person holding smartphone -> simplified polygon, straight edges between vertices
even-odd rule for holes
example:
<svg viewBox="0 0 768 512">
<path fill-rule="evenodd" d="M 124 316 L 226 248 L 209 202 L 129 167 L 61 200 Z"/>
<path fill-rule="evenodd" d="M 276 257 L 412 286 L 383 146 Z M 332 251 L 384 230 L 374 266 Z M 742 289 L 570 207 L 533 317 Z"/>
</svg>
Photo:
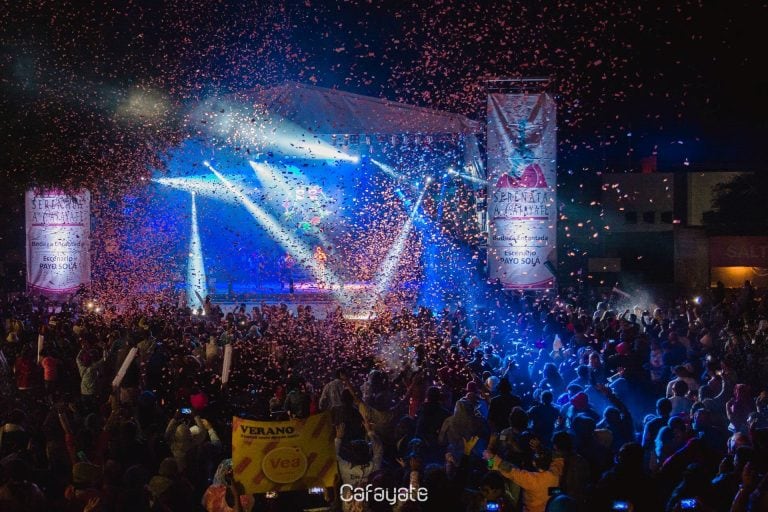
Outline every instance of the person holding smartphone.
<svg viewBox="0 0 768 512">
<path fill-rule="evenodd" d="M 554 459 L 549 451 L 541 449 L 540 441 L 534 437 L 531 441 L 531 447 L 535 454 L 533 460 L 534 470 L 526 470 L 502 460 L 489 450 L 483 452 L 483 457 L 487 462 L 489 470 L 497 471 L 504 477 L 510 480 L 522 489 L 522 498 L 523 512 L 545 512 L 546 506 L 550 498 L 548 489 L 559 487 L 560 480 L 564 467 L 564 460 L 560 456 Z"/>
<path fill-rule="evenodd" d="M 219 443 L 220 441 L 210 423 L 197 415 L 193 416 L 194 425 L 188 426 L 188 419 L 192 412 L 191 409 L 182 408 L 176 411 L 175 415 L 169 422 L 165 431 L 165 439 L 169 444 L 172 453 L 177 462 L 180 471 L 184 471 L 187 464 L 187 454 L 196 446 L 201 444 L 210 438 L 212 443 Z M 185 415 L 183 411 L 190 411 Z"/>
<path fill-rule="evenodd" d="M 516 509 L 512 500 L 506 491 L 505 479 L 498 471 L 490 471 L 484 475 L 480 483 L 478 492 L 472 493 L 469 504 L 467 507 L 467 512 L 510 512 Z"/>
</svg>

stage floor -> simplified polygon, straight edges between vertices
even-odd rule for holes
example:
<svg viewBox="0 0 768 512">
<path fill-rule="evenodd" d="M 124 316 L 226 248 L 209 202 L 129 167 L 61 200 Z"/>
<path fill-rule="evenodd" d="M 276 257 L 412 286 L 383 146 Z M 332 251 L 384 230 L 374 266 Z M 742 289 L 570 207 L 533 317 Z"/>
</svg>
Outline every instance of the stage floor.
<svg viewBox="0 0 768 512">
<path fill-rule="evenodd" d="M 254 307 L 263 304 L 286 304 L 291 311 L 296 312 L 297 305 L 310 306 L 316 318 L 323 318 L 335 310 L 342 303 L 341 296 L 345 297 L 348 303 L 355 304 L 361 303 L 361 299 L 369 297 L 375 286 L 373 283 L 350 283 L 331 289 L 313 281 L 300 281 L 293 284 L 293 291 L 288 284 L 272 283 L 233 283 L 222 290 L 218 287 L 214 290 L 208 289 L 212 302 L 220 306 L 226 314 L 243 304 L 247 305 L 245 310 L 249 311 Z M 356 319 L 361 315 L 345 311 L 346 316 L 350 316 Z"/>
</svg>

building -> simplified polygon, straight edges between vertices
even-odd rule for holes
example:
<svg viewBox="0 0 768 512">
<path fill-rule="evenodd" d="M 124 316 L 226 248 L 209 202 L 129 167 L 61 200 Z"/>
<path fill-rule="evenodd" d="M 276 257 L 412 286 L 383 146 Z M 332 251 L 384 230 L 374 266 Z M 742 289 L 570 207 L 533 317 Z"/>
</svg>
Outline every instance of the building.
<svg viewBox="0 0 768 512">
<path fill-rule="evenodd" d="M 601 201 L 604 211 L 604 221 L 610 228 L 603 238 L 602 258 L 592 258 L 589 265 L 590 272 L 610 274 L 610 277 L 662 286 L 674 284 L 677 289 L 700 290 L 721 281 L 729 288 L 740 287 L 746 279 L 761 287 L 768 286 L 768 236 L 723 236 L 714 233 L 707 227 L 707 220 L 712 214 L 716 186 L 742 174 L 737 172 L 676 172 L 672 173 L 649 173 L 603 174 Z"/>
</svg>

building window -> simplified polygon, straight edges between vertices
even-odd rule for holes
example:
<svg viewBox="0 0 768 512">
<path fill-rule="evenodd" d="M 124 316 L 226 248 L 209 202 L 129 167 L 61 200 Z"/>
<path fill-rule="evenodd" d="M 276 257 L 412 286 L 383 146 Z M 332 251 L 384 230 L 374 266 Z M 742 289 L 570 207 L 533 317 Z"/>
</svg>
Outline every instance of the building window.
<svg viewBox="0 0 768 512">
<path fill-rule="evenodd" d="M 625 223 L 628 224 L 637 224 L 638 219 L 637 212 L 631 211 L 626 211 L 625 214 Z"/>
<path fill-rule="evenodd" d="M 661 215 L 661 222 L 664 223 L 668 224 L 672 224 L 674 219 L 673 214 L 673 212 L 662 212 Z"/>
<path fill-rule="evenodd" d="M 655 212 L 653 211 L 647 211 L 643 213 L 643 222 L 647 224 L 654 224 L 655 222 Z"/>
</svg>

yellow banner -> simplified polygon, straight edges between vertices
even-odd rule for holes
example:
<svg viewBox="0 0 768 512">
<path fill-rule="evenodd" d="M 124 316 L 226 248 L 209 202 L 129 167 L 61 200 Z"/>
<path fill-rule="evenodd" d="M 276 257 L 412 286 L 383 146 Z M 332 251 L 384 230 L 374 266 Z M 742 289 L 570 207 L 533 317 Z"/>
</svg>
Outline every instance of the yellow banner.
<svg viewBox="0 0 768 512">
<path fill-rule="evenodd" d="M 313 487 L 333 487 L 337 469 L 334 444 L 334 432 L 328 411 L 302 420 L 271 422 L 246 420 L 237 417 L 233 418 L 232 452 L 234 479 L 243 484 L 247 493 L 263 493 L 271 491 L 283 491 L 307 489 Z"/>
</svg>

